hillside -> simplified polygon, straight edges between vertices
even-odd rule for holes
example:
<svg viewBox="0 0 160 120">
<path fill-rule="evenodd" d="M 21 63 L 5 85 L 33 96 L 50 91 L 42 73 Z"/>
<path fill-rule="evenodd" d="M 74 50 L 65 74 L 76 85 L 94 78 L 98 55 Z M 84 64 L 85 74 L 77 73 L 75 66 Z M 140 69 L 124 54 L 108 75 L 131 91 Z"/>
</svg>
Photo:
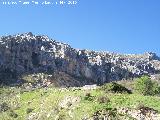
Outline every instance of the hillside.
<svg viewBox="0 0 160 120">
<path fill-rule="evenodd" d="M 70 88 L 57 89 L 59 88 L 44 88 L 32 90 L 13 87 L 8 88 L 5 87 L 0 89 L 1 100 L 0 109 L 1 110 L 0 115 L 1 120 L 41 120 L 143 120 L 160 120 L 160 97 L 156 96 L 143 96 L 139 94 L 113 93 L 107 93 L 99 88 L 101 87 L 92 89 L 92 86 L 89 90 L 84 87 Z"/>
<path fill-rule="evenodd" d="M 100 52 L 88 50 L 81 50 L 72 48 L 70 45 L 59 42 L 43 35 L 34 35 L 31 33 L 27 33 L 0 37 L 0 120 L 160 120 L 160 58 L 155 53 L 149 52 L 142 54 L 121 54 L 109 52 Z"/>
</svg>

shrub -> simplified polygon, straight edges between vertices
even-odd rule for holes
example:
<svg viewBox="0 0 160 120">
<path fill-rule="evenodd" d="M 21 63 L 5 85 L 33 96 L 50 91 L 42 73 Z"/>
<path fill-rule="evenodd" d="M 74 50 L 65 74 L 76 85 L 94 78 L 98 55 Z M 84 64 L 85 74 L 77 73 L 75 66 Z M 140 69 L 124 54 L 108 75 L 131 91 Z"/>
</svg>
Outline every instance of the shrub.
<svg viewBox="0 0 160 120">
<path fill-rule="evenodd" d="M 106 103 L 110 102 L 109 98 L 106 96 L 99 96 L 97 100 L 97 102 L 102 103 Z"/>
<path fill-rule="evenodd" d="M 137 107 L 138 111 L 139 109 L 140 111 L 143 115 L 145 115 L 150 112 L 151 114 L 151 112 L 155 114 L 159 112 L 158 111 L 152 108 L 144 106 L 143 104 L 139 104 Z"/>
<path fill-rule="evenodd" d="M 27 114 L 31 113 L 33 110 L 32 108 L 27 108 L 26 111 Z"/>
<path fill-rule="evenodd" d="M 10 109 L 10 108 L 6 102 L 2 102 L 4 103 L 0 104 L 0 112 L 4 112 Z"/>
<path fill-rule="evenodd" d="M 110 82 L 112 83 L 108 83 L 102 86 L 102 89 L 106 91 L 107 92 L 121 93 L 127 93 L 131 94 L 132 93 L 131 90 L 130 90 L 123 86 L 115 82 Z"/>
<path fill-rule="evenodd" d="M 18 114 L 17 114 L 13 111 L 12 110 L 9 112 L 9 116 L 15 118 L 19 117 L 18 116 Z"/>
<path fill-rule="evenodd" d="M 93 96 L 90 95 L 92 94 L 87 92 L 84 97 L 84 100 L 92 101 L 93 100 Z"/>
<path fill-rule="evenodd" d="M 71 120 L 68 118 L 70 118 L 67 113 L 67 111 L 62 111 L 64 110 L 60 111 L 56 120 Z"/>
<path fill-rule="evenodd" d="M 155 95 L 159 93 L 160 93 L 160 88 L 157 82 L 156 81 L 152 81 L 148 76 L 143 76 L 139 78 L 135 81 L 134 85 L 134 89 L 135 91 L 136 92 L 143 95 Z"/>
<path fill-rule="evenodd" d="M 97 111 L 92 115 L 92 119 L 95 120 L 120 120 L 120 116 L 116 108 L 107 108 L 105 109 L 99 110 Z"/>
</svg>

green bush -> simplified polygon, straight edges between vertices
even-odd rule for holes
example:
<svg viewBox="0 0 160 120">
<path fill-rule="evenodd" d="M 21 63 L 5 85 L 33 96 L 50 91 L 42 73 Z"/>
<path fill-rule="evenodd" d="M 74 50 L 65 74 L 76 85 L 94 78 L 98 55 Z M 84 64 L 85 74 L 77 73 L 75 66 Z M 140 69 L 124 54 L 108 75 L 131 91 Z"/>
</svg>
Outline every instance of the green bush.
<svg viewBox="0 0 160 120">
<path fill-rule="evenodd" d="M 97 102 L 102 103 L 109 103 L 110 101 L 108 97 L 106 96 L 99 96 L 97 100 Z"/>
<path fill-rule="evenodd" d="M 84 100 L 92 101 L 93 100 L 93 96 L 91 95 L 92 94 L 87 92 L 84 97 Z"/>
<path fill-rule="evenodd" d="M 27 108 L 26 111 L 27 114 L 31 113 L 33 110 L 32 108 Z"/>
<path fill-rule="evenodd" d="M 123 86 L 115 82 L 110 82 L 112 83 L 108 83 L 102 86 L 102 89 L 106 91 L 107 92 L 120 93 L 127 93 L 131 94 L 132 93 L 131 90 L 130 90 Z"/>
<path fill-rule="evenodd" d="M 140 93 L 138 94 L 149 95 L 155 95 L 160 93 L 160 87 L 156 81 L 152 81 L 148 76 L 143 76 L 135 80 L 134 87 L 135 92 Z"/>
<path fill-rule="evenodd" d="M 18 113 L 17 115 L 12 109 L 9 113 L 9 116 L 13 118 L 17 118 L 18 117 Z"/>
<path fill-rule="evenodd" d="M 120 114 L 118 112 L 116 108 L 105 108 L 107 109 L 98 110 L 93 114 L 91 119 L 96 120 L 120 120 L 121 118 L 120 119 Z"/>
<path fill-rule="evenodd" d="M 10 108 L 6 102 L 2 102 L 4 103 L 0 104 L 0 112 L 4 112 L 10 109 Z"/>
<path fill-rule="evenodd" d="M 146 116 L 148 112 L 149 113 L 152 113 L 157 114 L 158 112 L 159 111 L 152 108 L 153 107 L 148 107 L 141 103 L 139 105 L 138 103 L 137 110 L 141 111 L 140 112 L 140 113 Z"/>
</svg>

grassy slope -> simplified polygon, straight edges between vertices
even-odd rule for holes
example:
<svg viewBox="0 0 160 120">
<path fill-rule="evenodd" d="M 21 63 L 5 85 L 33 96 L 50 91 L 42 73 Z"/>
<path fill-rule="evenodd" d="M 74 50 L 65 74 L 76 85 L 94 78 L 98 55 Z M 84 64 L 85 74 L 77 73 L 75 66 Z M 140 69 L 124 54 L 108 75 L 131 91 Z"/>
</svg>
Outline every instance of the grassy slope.
<svg viewBox="0 0 160 120">
<path fill-rule="evenodd" d="M 22 90 L 18 88 L 0 88 L 0 103 L 6 102 L 15 113 L 18 114 L 17 120 L 22 120 L 28 118 L 28 116 L 34 113 L 39 114 L 34 116 L 38 117 L 39 116 L 40 117 L 35 119 L 49 119 L 47 120 L 52 119 L 56 117 L 57 115 L 70 120 L 71 118 L 67 115 L 69 110 L 70 109 L 63 109 L 59 110 L 58 106 L 59 102 L 65 98 L 67 96 L 73 96 L 80 97 L 81 101 L 75 106 L 74 110 L 70 110 L 72 111 L 73 119 L 75 120 L 79 120 L 85 116 L 87 117 L 91 116 L 94 112 L 100 109 L 107 108 L 112 108 L 127 107 L 132 108 L 137 106 L 142 103 L 146 106 L 153 108 L 159 111 L 160 113 L 160 97 L 152 96 L 143 96 L 136 94 L 121 94 L 105 93 L 105 92 L 98 89 L 96 90 L 85 91 L 83 90 L 74 90 L 76 91 L 70 90 L 62 90 L 64 91 L 55 88 L 51 88 L 45 89 L 46 88 L 38 89 L 33 91 L 25 92 L 21 92 Z M 10 114 L 9 109 L 8 111 L 0 113 L 0 120 L 9 120 L 14 118 L 9 115 Z M 107 96 L 110 100 L 110 102 L 101 104 L 97 101 L 98 96 Z M 90 92 L 93 100 L 89 101 L 84 99 L 86 92 Z M 27 114 L 27 108 L 32 108 L 33 110 L 32 112 Z M 56 109 L 58 109 L 58 112 L 56 112 Z"/>
</svg>

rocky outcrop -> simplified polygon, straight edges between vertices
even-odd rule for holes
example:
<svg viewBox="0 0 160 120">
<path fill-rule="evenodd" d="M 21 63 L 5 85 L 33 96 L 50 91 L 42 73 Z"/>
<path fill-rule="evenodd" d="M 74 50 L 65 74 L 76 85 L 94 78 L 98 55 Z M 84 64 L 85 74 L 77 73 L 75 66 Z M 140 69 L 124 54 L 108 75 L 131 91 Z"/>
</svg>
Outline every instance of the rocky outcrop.
<svg viewBox="0 0 160 120">
<path fill-rule="evenodd" d="M 4 36 L 0 38 L 0 77 L 1 83 L 7 83 L 7 80 L 21 79 L 22 76 L 31 74 L 44 73 L 51 75 L 54 80 L 56 79 L 57 73 L 62 73 L 59 75 L 63 76 L 62 72 L 63 73 L 82 84 L 82 85 L 87 84 L 102 84 L 106 82 L 117 80 L 132 78 L 145 74 L 154 74 L 160 72 L 160 58 L 154 53 L 149 52 L 144 54 L 120 54 L 108 52 L 99 52 L 87 50 L 80 50 L 72 48 L 70 45 L 55 41 L 51 39 L 46 36 L 33 35 L 32 33 L 26 33 L 24 34 L 19 34 L 12 36 Z M 61 80 L 64 81 L 66 80 Z"/>
</svg>

